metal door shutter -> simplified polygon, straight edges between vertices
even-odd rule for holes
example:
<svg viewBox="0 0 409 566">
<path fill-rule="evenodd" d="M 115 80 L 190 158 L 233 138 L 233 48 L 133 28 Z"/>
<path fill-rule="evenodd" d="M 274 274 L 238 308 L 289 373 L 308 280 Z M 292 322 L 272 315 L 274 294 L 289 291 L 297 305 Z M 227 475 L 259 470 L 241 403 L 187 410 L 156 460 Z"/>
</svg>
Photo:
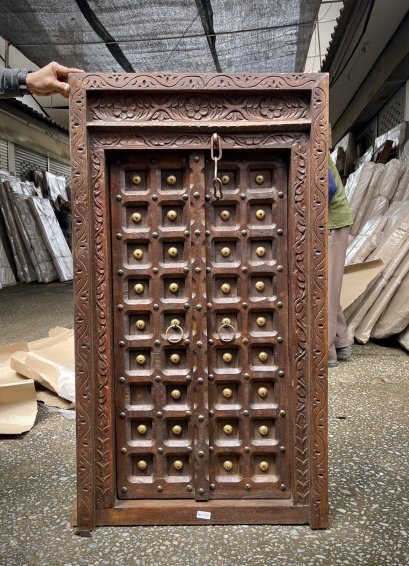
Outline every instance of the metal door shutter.
<svg viewBox="0 0 409 566">
<path fill-rule="evenodd" d="M 8 168 L 8 144 L 6 140 L 2 139 L 0 139 L 0 169 L 4 169 L 7 170 Z"/>
<path fill-rule="evenodd" d="M 66 177 L 68 179 L 70 179 L 70 165 L 56 160 L 52 158 L 50 158 L 49 165 L 49 171 L 54 174 Z"/>
<path fill-rule="evenodd" d="M 15 159 L 16 175 L 20 176 L 21 180 L 27 180 L 29 171 L 35 169 L 47 170 L 47 156 L 36 152 L 27 148 L 15 144 Z"/>
</svg>

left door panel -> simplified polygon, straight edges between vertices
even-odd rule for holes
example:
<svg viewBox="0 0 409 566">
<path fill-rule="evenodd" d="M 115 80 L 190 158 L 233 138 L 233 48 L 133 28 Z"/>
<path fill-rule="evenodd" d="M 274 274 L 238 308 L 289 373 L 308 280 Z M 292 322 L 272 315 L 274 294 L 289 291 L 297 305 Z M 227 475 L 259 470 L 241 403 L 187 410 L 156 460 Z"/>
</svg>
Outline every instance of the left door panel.
<svg viewBox="0 0 409 566">
<path fill-rule="evenodd" d="M 190 181 L 189 156 L 178 152 L 164 153 L 159 157 L 144 153 L 130 155 L 122 154 L 120 159 L 112 159 L 110 167 L 110 185 L 112 240 L 113 300 L 117 482 L 117 496 L 123 499 L 156 498 L 160 499 L 194 498 L 193 426 L 192 417 L 194 406 L 192 381 L 191 300 L 192 295 L 189 185 Z"/>
</svg>

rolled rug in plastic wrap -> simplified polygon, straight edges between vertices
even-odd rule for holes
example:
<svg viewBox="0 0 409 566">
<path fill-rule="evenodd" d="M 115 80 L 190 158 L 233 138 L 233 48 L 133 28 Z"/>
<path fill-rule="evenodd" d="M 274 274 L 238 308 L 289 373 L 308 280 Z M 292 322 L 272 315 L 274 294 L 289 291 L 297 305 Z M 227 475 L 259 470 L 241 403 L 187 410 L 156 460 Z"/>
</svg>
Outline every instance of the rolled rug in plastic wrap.
<svg viewBox="0 0 409 566">
<path fill-rule="evenodd" d="M 370 202 L 375 196 L 377 188 L 377 185 L 380 180 L 382 176 L 383 170 L 385 166 L 381 164 L 376 164 L 374 169 L 373 174 L 362 198 L 359 204 L 359 208 L 356 213 L 353 223 L 349 232 L 356 237 L 364 223 L 364 218 Z"/>
<path fill-rule="evenodd" d="M 409 251 L 409 239 L 404 232 L 401 239 L 397 238 L 393 239 L 394 246 L 390 246 L 382 255 L 377 254 L 377 257 L 371 257 L 375 254 L 371 254 L 370 259 L 382 259 L 385 267 L 379 278 L 375 283 L 362 298 L 359 303 L 354 309 L 353 313 L 347 313 L 348 325 L 347 330 L 351 339 L 356 336 L 356 330 L 363 320 L 367 313 L 378 298 L 391 277 L 406 255 Z"/>
<path fill-rule="evenodd" d="M 379 241 L 380 235 L 385 225 L 387 220 L 384 215 L 380 215 L 374 217 L 367 221 L 360 233 L 353 239 L 348 247 L 346 256 L 345 265 L 349 265 L 355 263 L 359 263 L 365 261 L 369 255 L 376 247 Z"/>
<path fill-rule="evenodd" d="M 73 266 L 72 255 L 56 217 L 54 212 L 48 199 L 42 199 L 38 197 L 30 197 L 28 201 L 35 217 L 37 221 L 44 240 L 58 274 L 61 281 L 65 281 L 72 280 L 73 276 Z"/>
<path fill-rule="evenodd" d="M 401 161 L 403 171 L 394 195 L 391 202 L 406 200 L 404 198 L 406 193 L 409 189 L 409 163 Z"/>
<path fill-rule="evenodd" d="M 17 269 L 17 275 L 19 280 L 27 283 L 38 280 L 38 277 L 17 225 L 17 215 L 14 210 L 10 195 L 11 190 L 10 185 L 10 181 L 2 177 L 0 181 L 0 204 L 4 216 L 6 228 Z"/>
<path fill-rule="evenodd" d="M 382 196 L 388 199 L 388 201 L 391 201 L 396 191 L 401 177 L 404 171 L 404 167 L 401 161 L 397 159 L 393 159 L 385 165 L 382 176 L 379 183 L 377 185 L 376 192 L 376 196 Z"/>
<path fill-rule="evenodd" d="M 386 338 L 395 334 L 402 332 L 409 324 L 409 271 L 401 281 L 393 296 L 387 305 L 381 316 L 375 325 L 371 332 L 371 338 L 380 339 Z M 393 275 L 390 281 L 395 277 Z"/>
<path fill-rule="evenodd" d="M 409 325 L 403 332 L 398 335 L 398 341 L 408 352 L 409 350 Z"/>
<path fill-rule="evenodd" d="M 48 251 L 37 223 L 27 200 L 28 197 L 24 194 L 16 192 L 16 188 L 11 182 L 11 190 L 10 197 L 14 205 L 15 218 L 20 230 L 20 232 L 37 274 L 39 282 L 48 283 L 57 280 L 58 276 L 51 257 Z"/>
<path fill-rule="evenodd" d="M 376 323 L 383 313 L 398 288 L 409 271 L 409 253 L 407 253 L 402 262 L 391 276 L 384 287 L 379 294 L 376 301 L 374 302 L 357 328 L 355 332 L 355 337 L 358 342 L 363 344 L 367 342 L 371 336 L 372 330 Z"/>
<path fill-rule="evenodd" d="M 362 200 L 365 195 L 373 174 L 376 169 L 376 164 L 372 162 L 368 162 L 363 164 L 360 168 L 349 176 L 345 187 L 345 192 L 350 208 L 353 220 L 354 219 L 360 207 Z"/>
</svg>

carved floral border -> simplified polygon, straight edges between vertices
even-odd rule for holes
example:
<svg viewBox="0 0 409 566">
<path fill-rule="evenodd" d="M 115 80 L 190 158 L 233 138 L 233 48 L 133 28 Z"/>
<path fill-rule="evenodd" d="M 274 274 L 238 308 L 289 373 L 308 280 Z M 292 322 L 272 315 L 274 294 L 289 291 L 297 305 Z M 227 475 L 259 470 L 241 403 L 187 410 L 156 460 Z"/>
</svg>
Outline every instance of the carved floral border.
<svg viewBox="0 0 409 566">
<path fill-rule="evenodd" d="M 287 120 L 296 121 L 309 118 L 309 100 L 304 96 L 265 95 L 261 94 L 248 96 L 230 95 L 223 96 L 218 94 L 204 96 L 200 94 L 192 95 L 182 94 L 177 96 L 145 94 L 136 93 L 132 95 L 125 95 L 109 94 L 91 99 L 88 112 L 93 121 L 101 120 L 118 122 L 141 121 L 186 121 L 190 122 L 222 120 L 239 122 L 246 121 Z"/>
</svg>

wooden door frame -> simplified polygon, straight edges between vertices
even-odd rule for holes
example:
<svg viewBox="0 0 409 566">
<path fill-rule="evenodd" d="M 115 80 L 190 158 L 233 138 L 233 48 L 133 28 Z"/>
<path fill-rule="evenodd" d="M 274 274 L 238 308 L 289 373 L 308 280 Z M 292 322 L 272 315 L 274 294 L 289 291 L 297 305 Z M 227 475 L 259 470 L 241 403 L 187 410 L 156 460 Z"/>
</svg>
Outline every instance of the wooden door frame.
<svg viewBox="0 0 409 566">
<path fill-rule="evenodd" d="M 328 526 L 327 430 L 327 335 L 326 272 L 328 121 L 328 76 L 324 74 L 295 75 L 263 74 L 241 75 L 211 74 L 104 74 L 87 73 L 70 76 L 72 185 L 77 401 L 77 501 L 74 516 L 78 534 L 87 536 L 95 526 L 113 524 L 310 524 L 314 529 Z M 221 136 L 223 147 L 231 149 L 258 148 L 282 149 L 290 152 L 288 199 L 288 236 L 290 285 L 288 304 L 291 335 L 290 375 L 286 376 L 292 393 L 291 427 L 293 444 L 289 447 L 294 469 L 291 501 L 251 501 L 252 513 L 246 500 L 201 502 L 187 501 L 153 502 L 144 500 L 120 502 L 116 499 L 112 378 L 111 284 L 106 267 L 110 259 L 107 153 L 115 150 L 174 149 L 209 149 L 211 135 L 215 131 Z M 201 510 L 210 512 L 210 518 L 204 520 L 196 515 Z"/>
</svg>

